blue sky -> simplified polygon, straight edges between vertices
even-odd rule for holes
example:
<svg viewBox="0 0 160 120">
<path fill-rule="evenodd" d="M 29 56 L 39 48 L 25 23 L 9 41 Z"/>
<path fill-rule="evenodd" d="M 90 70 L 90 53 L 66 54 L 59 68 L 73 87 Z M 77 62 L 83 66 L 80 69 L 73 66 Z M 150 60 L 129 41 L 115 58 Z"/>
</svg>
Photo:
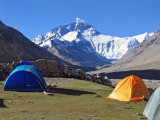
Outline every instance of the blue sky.
<svg viewBox="0 0 160 120">
<path fill-rule="evenodd" d="M 7 25 L 13 27 L 23 33 L 27 37 L 31 40 L 40 34 L 43 34 L 58 26 L 68 24 L 74 22 L 76 17 L 78 17 L 82 19 L 86 22 L 91 25 L 98 30 L 102 34 L 115 36 L 122 37 L 127 37 L 136 35 L 141 34 L 147 32 L 156 32 L 160 27 L 160 0 L 0 0 L 0 20 Z"/>
</svg>

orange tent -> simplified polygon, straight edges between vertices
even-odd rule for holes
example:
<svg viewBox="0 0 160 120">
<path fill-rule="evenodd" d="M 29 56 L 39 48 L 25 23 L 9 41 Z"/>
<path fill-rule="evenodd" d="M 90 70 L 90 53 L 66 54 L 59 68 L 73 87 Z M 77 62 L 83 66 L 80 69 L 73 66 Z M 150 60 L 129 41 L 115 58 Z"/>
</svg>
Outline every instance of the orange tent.
<svg viewBox="0 0 160 120">
<path fill-rule="evenodd" d="M 116 87 L 113 91 L 108 97 L 108 98 L 117 100 L 122 101 L 144 101 L 142 100 L 146 99 L 148 100 L 150 97 L 150 93 L 146 86 L 145 85 L 141 78 L 140 78 L 136 76 L 133 75 L 129 76 L 120 81 Z"/>
</svg>

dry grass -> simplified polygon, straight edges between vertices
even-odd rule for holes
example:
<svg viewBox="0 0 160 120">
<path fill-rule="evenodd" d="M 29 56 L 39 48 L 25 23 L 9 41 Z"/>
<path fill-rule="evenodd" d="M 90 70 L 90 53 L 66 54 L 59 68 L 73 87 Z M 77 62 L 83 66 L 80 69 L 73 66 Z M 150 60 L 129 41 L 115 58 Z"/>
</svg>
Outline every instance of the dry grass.
<svg viewBox="0 0 160 120">
<path fill-rule="evenodd" d="M 48 120 L 137 120 L 144 117 L 141 114 L 146 104 L 146 101 L 139 102 L 133 103 L 135 102 L 129 102 L 129 103 L 112 100 L 103 97 L 108 96 L 108 95 L 113 89 L 105 86 L 87 81 L 77 80 L 73 79 L 57 78 L 46 78 L 47 83 L 56 84 L 57 82 L 58 88 L 51 90 L 55 92 L 53 96 L 45 95 L 41 92 L 30 92 L 0 91 L 0 119 L 3 120 L 39 120 L 43 119 Z M 97 97 L 96 93 L 102 96 L 102 97 Z M 0 89 L 4 86 L 0 85 Z"/>
</svg>

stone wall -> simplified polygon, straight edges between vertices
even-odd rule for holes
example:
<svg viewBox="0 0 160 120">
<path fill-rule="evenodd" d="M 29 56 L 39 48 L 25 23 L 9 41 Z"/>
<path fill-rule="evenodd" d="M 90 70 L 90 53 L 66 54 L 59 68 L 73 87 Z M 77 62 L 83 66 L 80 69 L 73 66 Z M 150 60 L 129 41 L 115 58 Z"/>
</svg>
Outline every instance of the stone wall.
<svg viewBox="0 0 160 120">
<path fill-rule="evenodd" d="M 41 59 L 39 60 L 33 61 L 29 61 L 33 64 L 40 70 L 41 74 L 45 77 L 59 77 L 70 78 L 74 78 L 78 79 L 85 80 L 98 83 L 100 84 L 109 85 L 109 80 L 105 79 L 102 78 L 104 77 L 98 77 L 95 75 L 86 74 L 86 73 L 79 69 L 73 70 L 74 69 L 70 66 L 63 66 L 57 65 L 59 64 L 55 61 Z M 19 62 L 13 62 L 12 64 L 6 63 L 1 63 L 0 66 L 0 81 L 5 80 L 11 71 L 18 63 Z"/>
<path fill-rule="evenodd" d="M 73 69 L 71 66 L 61 66 L 55 61 L 45 60 L 41 59 L 39 60 L 33 61 L 29 61 L 33 64 L 40 70 L 41 74 L 45 77 L 59 77 L 70 78 L 74 78 L 89 81 L 105 85 L 109 86 L 114 87 L 117 85 L 120 80 L 121 79 L 111 79 L 107 78 L 106 74 L 95 74 L 93 75 L 87 74 L 81 70 L 80 69 L 74 70 Z M 18 63 L 19 62 L 13 62 L 12 64 L 6 63 L 1 63 L 0 66 L 0 81 L 5 80 L 11 71 Z M 160 85 L 160 81 L 156 80 L 144 80 L 145 85 L 146 83 L 147 88 L 149 88 L 152 92 Z"/>
<path fill-rule="evenodd" d="M 8 63 L 0 63 L 0 81 L 4 80 L 9 74 L 13 68 L 13 66 Z"/>
</svg>

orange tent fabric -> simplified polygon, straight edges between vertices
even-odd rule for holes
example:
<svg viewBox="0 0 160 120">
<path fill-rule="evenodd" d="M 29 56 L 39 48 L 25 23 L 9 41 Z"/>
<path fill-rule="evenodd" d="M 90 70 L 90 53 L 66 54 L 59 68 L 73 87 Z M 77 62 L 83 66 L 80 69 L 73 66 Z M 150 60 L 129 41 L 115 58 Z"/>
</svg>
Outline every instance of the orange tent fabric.
<svg viewBox="0 0 160 120">
<path fill-rule="evenodd" d="M 129 76 L 120 81 L 116 87 L 113 91 L 108 97 L 108 98 L 117 100 L 122 101 L 143 101 L 145 99 L 149 100 L 150 96 L 150 92 L 149 91 L 142 80 L 142 79 L 134 75 L 130 75 L 132 76 Z"/>
</svg>

